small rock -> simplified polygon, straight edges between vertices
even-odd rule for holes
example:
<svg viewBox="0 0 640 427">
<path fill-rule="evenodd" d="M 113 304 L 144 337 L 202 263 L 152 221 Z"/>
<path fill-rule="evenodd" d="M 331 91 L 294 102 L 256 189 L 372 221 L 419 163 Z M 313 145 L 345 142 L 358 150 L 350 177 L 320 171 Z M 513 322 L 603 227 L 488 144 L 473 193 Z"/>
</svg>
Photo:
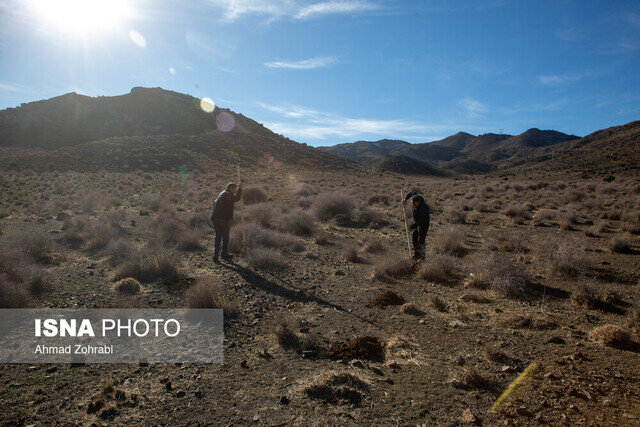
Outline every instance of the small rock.
<svg viewBox="0 0 640 427">
<path fill-rule="evenodd" d="M 240 364 L 240 366 L 244 369 L 248 369 L 248 367 L 247 360 L 242 360 Z"/>
<path fill-rule="evenodd" d="M 185 391 L 181 390 L 177 392 L 175 396 L 178 398 L 181 398 L 185 396 L 186 395 Z"/>
<path fill-rule="evenodd" d="M 165 387 L 167 391 L 171 391 L 173 389 L 172 384 L 170 381 L 168 381 L 165 383 Z"/>
<path fill-rule="evenodd" d="M 194 394 L 196 398 L 201 399 L 203 396 L 203 392 L 199 389 L 195 391 Z"/>
<path fill-rule="evenodd" d="M 516 413 L 521 416 L 530 417 L 531 417 L 532 414 L 531 413 L 525 406 L 521 406 L 517 408 Z"/>
<path fill-rule="evenodd" d="M 280 396 L 279 401 L 279 403 L 283 405 L 287 405 L 290 401 L 287 397 L 287 396 L 282 395 L 284 396 Z"/>
<path fill-rule="evenodd" d="M 560 344 L 565 344 L 566 342 L 564 339 L 558 336 L 552 336 L 547 342 L 547 343 Z"/>
<path fill-rule="evenodd" d="M 478 419 L 469 408 L 467 408 L 463 411 L 462 416 L 462 421 L 466 423 L 474 424 L 478 423 Z"/>
<path fill-rule="evenodd" d="M 52 366 L 46 369 L 46 373 L 52 373 L 56 372 L 58 368 L 56 366 Z"/>
</svg>

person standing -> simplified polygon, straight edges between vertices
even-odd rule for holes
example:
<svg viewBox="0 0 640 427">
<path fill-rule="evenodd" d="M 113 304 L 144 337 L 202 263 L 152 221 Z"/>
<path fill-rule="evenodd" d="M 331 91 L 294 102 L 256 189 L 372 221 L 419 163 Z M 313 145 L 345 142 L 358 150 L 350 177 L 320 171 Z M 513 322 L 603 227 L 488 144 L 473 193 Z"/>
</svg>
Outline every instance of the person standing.
<svg viewBox="0 0 640 427">
<path fill-rule="evenodd" d="M 425 241 L 430 222 L 430 210 L 423 197 L 414 190 L 408 193 L 403 202 L 403 206 L 405 205 L 406 201 L 410 199 L 412 204 L 413 222 L 408 231 L 408 233 L 412 233 L 413 249 L 414 251 L 413 260 L 424 260 L 426 256 L 425 251 Z"/>
<path fill-rule="evenodd" d="M 234 204 L 241 199 L 242 193 L 242 183 L 237 184 L 231 183 L 227 184 L 225 190 L 220 193 L 214 202 L 211 220 L 212 220 L 215 232 L 214 243 L 214 255 L 213 259 L 216 264 L 219 260 L 220 251 L 223 259 L 231 259 L 232 255 L 228 251 L 230 228 L 233 217 L 234 208 Z"/>
</svg>

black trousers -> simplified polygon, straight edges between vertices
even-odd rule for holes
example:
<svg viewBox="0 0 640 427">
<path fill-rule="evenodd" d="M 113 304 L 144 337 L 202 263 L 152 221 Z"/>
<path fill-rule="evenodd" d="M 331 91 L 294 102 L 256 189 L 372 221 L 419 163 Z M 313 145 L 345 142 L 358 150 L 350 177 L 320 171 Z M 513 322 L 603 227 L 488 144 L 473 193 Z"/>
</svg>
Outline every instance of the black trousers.
<svg viewBox="0 0 640 427">
<path fill-rule="evenodd" d="M 414 251 L 414 255 L 422 255 L 425 246 L 425 242 L 427 233 L 427 228 L 419 226 L 413 230 L 412 237 L 413 247 Z"/>
<path fill-rule="evenodd" d="M 216 257 L 220 253 L 220 249 L 222 249 L 222 254 L 224 255 L 228 253 L 228 246 L 230 230 L 230 225 L 231 221 L 226 219 L 213 218 L 213 223 L 215 232 L 214 241 L 214 254 Z"/>
</svg>

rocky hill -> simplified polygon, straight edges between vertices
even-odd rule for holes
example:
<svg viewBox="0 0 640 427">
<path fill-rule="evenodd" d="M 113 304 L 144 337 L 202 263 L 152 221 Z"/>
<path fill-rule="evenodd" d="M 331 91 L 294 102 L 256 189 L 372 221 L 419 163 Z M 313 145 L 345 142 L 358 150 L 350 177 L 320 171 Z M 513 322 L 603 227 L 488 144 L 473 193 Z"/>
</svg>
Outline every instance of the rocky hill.
<svg viewBox="0 0 640 427">
<path fill-rule="evenodd" d="M 518 135 L 495 134 L 491 133 L 475 136 L 467 133 L 461 132 L 441 140 L 428 143 L 413 144 L 403 141 L 388 140 L 374 141 L 362 141 L 337 145 L 332 147 L 319 147 L 324 151 L 353 160 L 370 162 L 377 158 L 387 156 L 401 155 L 434 166 L 465 172 L 484 172 L 498 168 L 502 161 L 517 156 L 525 156 L 533 152 L 536 148 L 549 146 L 578 139 L 576 135 L 567 135 L 559 132 L 548 130 L 540 130 L 535 128 Z"/>
<path fill-rule="evenodd" d="M 93 98 L 73 93 L 0 111 L 0 149 L 3 161 L 0 167 L 55 170 L 176 170 L 182 166 L 190 169 L 213 170 L 220 165 L 237 164 L 252 165 L 257 163 L 286 164 L 324 169 L 354 167 L 354 162 L 328 154 L 278 135 L 256 122 L 238 113 L 217 107 L 209 114 L 200 108 L 200 100 L 191 96 L 158 88 L 133 88 L 130 93 L 121 96 Z"/>
</svg>

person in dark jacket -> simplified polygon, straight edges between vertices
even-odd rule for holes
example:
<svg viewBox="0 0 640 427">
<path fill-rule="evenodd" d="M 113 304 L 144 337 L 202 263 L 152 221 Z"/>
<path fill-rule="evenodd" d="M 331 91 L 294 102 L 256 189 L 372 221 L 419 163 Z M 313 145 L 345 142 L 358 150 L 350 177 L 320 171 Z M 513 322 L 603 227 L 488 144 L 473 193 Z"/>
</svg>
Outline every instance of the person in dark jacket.
<svg viewBox="0 0 640 427">
<path fill-rule="evenodd" d="M 412 237 L 414 253 L 413 258 L 417 260 L 425 260 L 425 241 L 430 222 L 430 210 L 423 197 L 415 191 L 410 191 L 406 196 L 402 206 L 404 206 L 407 200 L 411 199 L 413 215 L 413 222 L 408 233 L 412 233 Z"/>
<path fill-rule="evenodd" d="M 229 183 L 224 191 L 219 194 L 213 205 L 212 221 L 214 226 L 215 233 L 214 242 L 214 262 L 218 262 L 221 248 L 223 259 L 229 259 L 232 257 L 228 252 L 229 237 L 231 222 L 233 218 L 234 206 L 235 202 L 240 200 L 242 195 L 242 184 Z"/>
</svg>

